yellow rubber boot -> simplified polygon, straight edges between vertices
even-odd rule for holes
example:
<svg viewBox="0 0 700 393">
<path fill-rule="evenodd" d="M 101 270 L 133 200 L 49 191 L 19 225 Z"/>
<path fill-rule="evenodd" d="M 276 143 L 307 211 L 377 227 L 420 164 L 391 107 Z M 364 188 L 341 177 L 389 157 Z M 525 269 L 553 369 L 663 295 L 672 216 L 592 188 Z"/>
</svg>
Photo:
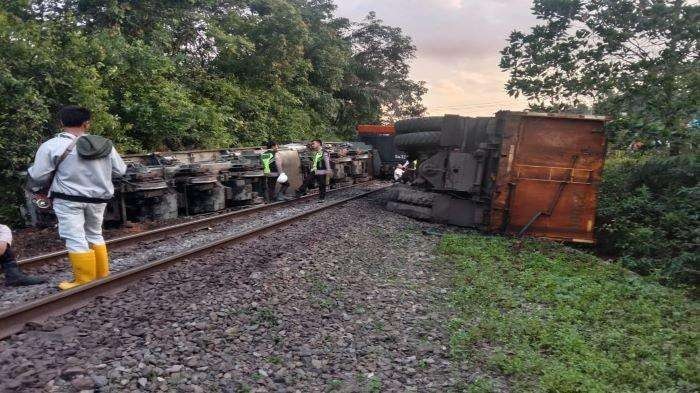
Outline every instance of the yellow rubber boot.
<svg viewBox="0 0 700 393">
<path fill-rule="evenodd" d="M 73 282 L 61 282 L 58 287 L 63 290 L 67 290 L 87 283 L 95 279 L 95 270 L 96 266 L 95 259 L 95 252 L 91 250 L 84 252 L 69 252 L 69 259 L 73 268 L 74 280 Z"/>
<path fill-rule="evenodd" d="M 91 244 L 90 247 L 94 251 L 95 255 L 96 265 L 96 271 L 95 269 L 97 279 L 109 276 L 109 259 L 108 252 L 106 244 Z"/>
</svg>

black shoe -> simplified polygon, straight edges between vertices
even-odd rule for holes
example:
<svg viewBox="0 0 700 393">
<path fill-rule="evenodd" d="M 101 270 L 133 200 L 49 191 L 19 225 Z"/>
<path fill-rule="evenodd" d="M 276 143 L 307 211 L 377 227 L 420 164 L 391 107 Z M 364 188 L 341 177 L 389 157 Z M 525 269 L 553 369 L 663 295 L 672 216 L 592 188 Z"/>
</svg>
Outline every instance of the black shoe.
<svg viewBox="0 0 700 393">
<path fill-rule="evenodd" d="M 30 276 L 23 273 L 19 268 L 15 262 L 10 262 L 5 265 L 3 270 L 5 274 L 5 286 L 25 286 L 41 284 L 45 283 L 46 279 L 40 277 Z"/>
<path fill-rule="evenodd" d="M 317 203 L 325 203 L 325 198 L 320 198 Z"/>
</svg>

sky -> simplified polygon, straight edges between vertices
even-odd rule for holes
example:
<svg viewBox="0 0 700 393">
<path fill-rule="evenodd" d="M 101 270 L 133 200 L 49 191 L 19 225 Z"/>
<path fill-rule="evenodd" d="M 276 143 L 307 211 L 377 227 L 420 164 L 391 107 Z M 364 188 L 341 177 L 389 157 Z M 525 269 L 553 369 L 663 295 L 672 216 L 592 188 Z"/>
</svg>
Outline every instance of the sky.
<svg viewBox="0 0 700 393">
<path fill-rule="evenodd" d="M 532 0 L 335 0 L 338 7 L 336 15 L 358 21 L 364 18 L 371 10 L 388 25 L 399 27 L 412 38 L 417 48 L 416 57 L 412 62 L 411 77 L 415 80 L 424 80 L 429 91 L 423 98 L 429 115 L 458 114 L 466 116 L 490 116 L 500 109 L 521 110 L 526 107 L 526 101 L 509 97 L 503 88 L 508 76 L 498 66 L 500 56 L 499 51 L 505 46 L 508 35 L 514 30 L 528 30 L 536 21 L 530 12 Z"/>
</svg>

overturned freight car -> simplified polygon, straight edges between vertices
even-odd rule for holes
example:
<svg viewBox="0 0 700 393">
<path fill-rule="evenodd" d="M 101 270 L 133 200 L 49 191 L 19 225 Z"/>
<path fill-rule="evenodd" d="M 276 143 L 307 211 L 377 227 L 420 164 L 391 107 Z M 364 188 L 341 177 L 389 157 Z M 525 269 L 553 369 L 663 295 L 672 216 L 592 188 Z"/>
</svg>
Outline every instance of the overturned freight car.
<svg viewBox="0 0 700 393">
<path fill-rule="evenodd" d="M 206 150 L 128 155 L 123 157 L 128 166 L 127 173 L 123 176 L 113 178 L 116 196 L 108 203 L 105 214 L 105 222 L 117 225 L 128 222 L 156 221 L 219 211 L 226 209 L 269 202 L 264 199 L 267 184 L 260 157 L 265 150 L 261 147 Z M 332 172 L 327 181 L 331 188 L 345 186 L 370 180 L 374 172 L 372 146 L 359 142 L 332 142 L 324 144 L 324 149 L 329 152 Z M 311 155 L 305 143 L 292 143 L 282 146 L 280 153 L 285 163 L 284 168 L 290 184 L 288 192 L 293 194 L 301 186 L 303 177 L 309 174 Z M 28 195 L 25 211 L 28 225 L 43 227 L 55 225 L 55 217 L 52 212 L 40 212 L 31 201 L 32 196 Z"/>
<path fill-rule="evenodd" d="M 604 128 L 606 118 L 602 116 L 500 111 L 493 117 L 472 118 L 453 115 L 402 120 L 396 123 L 395 146 L 408 154 L 410 158 L 420 160 L 410 185 L 396 185 L 390 193 L 387 208 L 416 218 L 481 229 L 493 232 L 534 236 L 574 242 L 592 243 L 598 189 L 602 172 L 606 148 Z"/>
</svg>

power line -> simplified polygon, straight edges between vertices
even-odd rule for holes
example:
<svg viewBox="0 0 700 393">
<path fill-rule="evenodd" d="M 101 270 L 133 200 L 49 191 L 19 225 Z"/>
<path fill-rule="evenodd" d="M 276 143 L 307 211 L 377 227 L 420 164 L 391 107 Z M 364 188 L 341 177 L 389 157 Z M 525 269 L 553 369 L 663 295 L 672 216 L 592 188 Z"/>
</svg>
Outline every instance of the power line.
<svg viewBox="0 0 700 393">
<path fill-rule="evenodd" d="M 489 106 L 493 105 L 508 104 L 512 104 L 517 102 L 509 101 L 493 101 L 495 102 L 475 103 L 459 105 L 441 106 L 432 107 L 432 109 L 456 109 L 475 108 Z"/>
</svg>

